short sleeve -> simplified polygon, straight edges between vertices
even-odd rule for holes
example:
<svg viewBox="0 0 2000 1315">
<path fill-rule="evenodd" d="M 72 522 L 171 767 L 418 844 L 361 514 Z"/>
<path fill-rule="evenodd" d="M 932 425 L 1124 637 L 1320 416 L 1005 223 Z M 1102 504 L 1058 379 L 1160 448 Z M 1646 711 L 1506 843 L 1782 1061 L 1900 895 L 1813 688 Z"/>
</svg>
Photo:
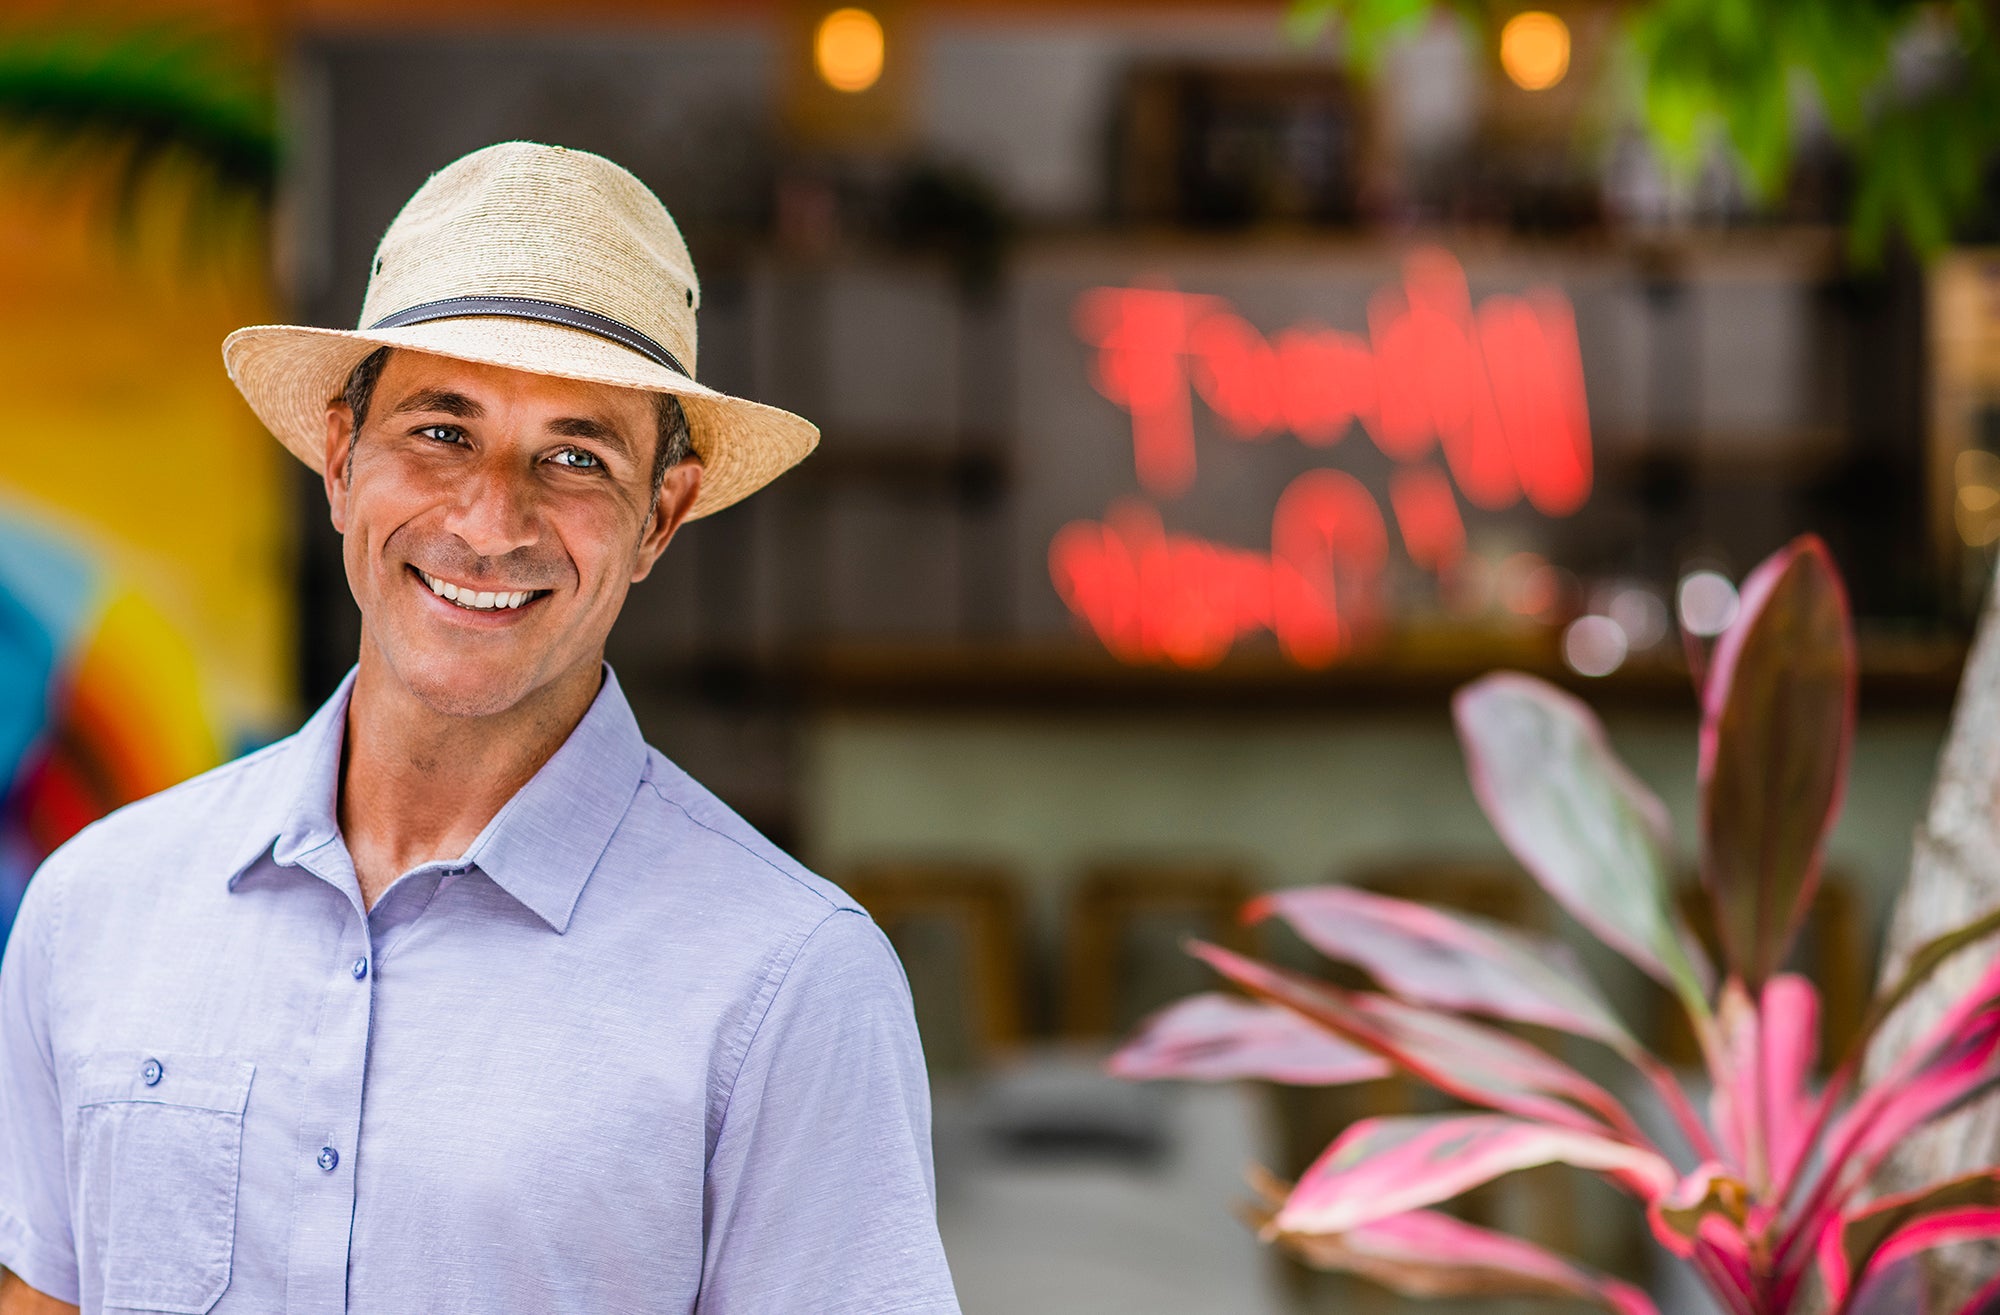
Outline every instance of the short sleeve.
<svg viewBox="0 0 2000 1315">
<path fill-rule="evenodd" d="M 59 885 L 46 868 L 29 883 L 0 964 L 0 1265 L 42 1293 L 74 1304 L 78 1299 L 78 1277 L 71 1231 L 61 1106 L 51 1041 L 48 1002 Z"/>
<path fill-rule="evenodd" d="M 959 1309 L 936 1226 L 928 1085 L 906 980 L 888 941 L 865 914 L 842 909 L 821 922 L 796 956 L 750 1044 L 727 1105 L 707 1176 L 704 1274 L 696 1315 L 887 1315 L 891 1312 L 957 1315 Z"/>
</svg>

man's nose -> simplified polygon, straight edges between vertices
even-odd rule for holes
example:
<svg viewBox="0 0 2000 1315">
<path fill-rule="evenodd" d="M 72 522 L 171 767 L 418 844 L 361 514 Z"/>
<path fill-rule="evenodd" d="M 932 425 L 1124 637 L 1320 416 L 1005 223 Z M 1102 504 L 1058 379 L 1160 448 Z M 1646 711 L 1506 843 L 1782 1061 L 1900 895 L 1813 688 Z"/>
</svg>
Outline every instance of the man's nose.
<svg viewBox="0 0 2000 1315">
<path fill-rule="evenodd" d="M 504 460 L 488 458 L 466 473 L 455 492 L 448 526 L 474 553 L 483 558 L 496 558 L 540 540 L 536 490 L 531 474 Z"/>
</svg>

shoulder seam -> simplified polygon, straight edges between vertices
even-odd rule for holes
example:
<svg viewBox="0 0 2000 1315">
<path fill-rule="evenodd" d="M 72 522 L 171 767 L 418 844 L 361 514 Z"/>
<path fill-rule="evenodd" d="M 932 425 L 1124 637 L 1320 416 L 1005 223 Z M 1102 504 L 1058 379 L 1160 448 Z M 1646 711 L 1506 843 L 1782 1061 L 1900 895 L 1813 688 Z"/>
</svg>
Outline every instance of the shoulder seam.
<svg viewBox="0 0 2000 1315">
<path fill-rule="evenodd" d="M 794 873 L 789 871 L 752 849 L 736 838 L 696 817 L 682 804 L 661 791 L 657 782 L 648 777 L 643 782 L 664 804 L 680 812 L 692 824 L 736 848 L 828 906 L 829 912 L 848 911 L 861 912 L 858 908 L 836 902 Z"/>
</svg>

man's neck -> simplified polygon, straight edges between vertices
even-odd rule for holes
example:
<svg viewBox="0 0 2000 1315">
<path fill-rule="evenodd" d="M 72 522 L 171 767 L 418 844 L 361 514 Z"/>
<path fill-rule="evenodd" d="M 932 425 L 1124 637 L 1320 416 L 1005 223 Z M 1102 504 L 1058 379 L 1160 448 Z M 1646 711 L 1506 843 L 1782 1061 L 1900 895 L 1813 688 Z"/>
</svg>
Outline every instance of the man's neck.
<svg viewBox="0 0 2000 1315">
<path fill-rule="evenodd" d="M 417 866 L 461 855 L 499 810 L 563 744 L 592 705 L 602 681 L 599 667 L 557 681 L 503 712 L 477 717 L 447 715 L 420 700 L 366 644 L 346 713 L 338 803 L 338 822 L 354 864 L 364 904 L 368 908 L 401 874 Z"/>
</svg>

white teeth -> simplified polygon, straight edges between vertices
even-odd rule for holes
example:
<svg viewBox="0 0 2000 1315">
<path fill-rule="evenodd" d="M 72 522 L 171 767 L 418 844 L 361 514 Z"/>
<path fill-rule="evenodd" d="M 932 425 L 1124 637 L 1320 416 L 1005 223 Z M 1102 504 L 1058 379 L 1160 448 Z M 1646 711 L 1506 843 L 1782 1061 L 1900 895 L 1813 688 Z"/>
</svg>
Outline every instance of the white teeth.
<svg viewBox="0 0 2000 1315">
<path fill-rule="evenodd" d="M 421 578 L 434 593 L 469 610 L 491 610 L 519 608 L 534 595 L 534 591 L 478 591 L 460 586 L 419 571 Z"/>
</svg>

